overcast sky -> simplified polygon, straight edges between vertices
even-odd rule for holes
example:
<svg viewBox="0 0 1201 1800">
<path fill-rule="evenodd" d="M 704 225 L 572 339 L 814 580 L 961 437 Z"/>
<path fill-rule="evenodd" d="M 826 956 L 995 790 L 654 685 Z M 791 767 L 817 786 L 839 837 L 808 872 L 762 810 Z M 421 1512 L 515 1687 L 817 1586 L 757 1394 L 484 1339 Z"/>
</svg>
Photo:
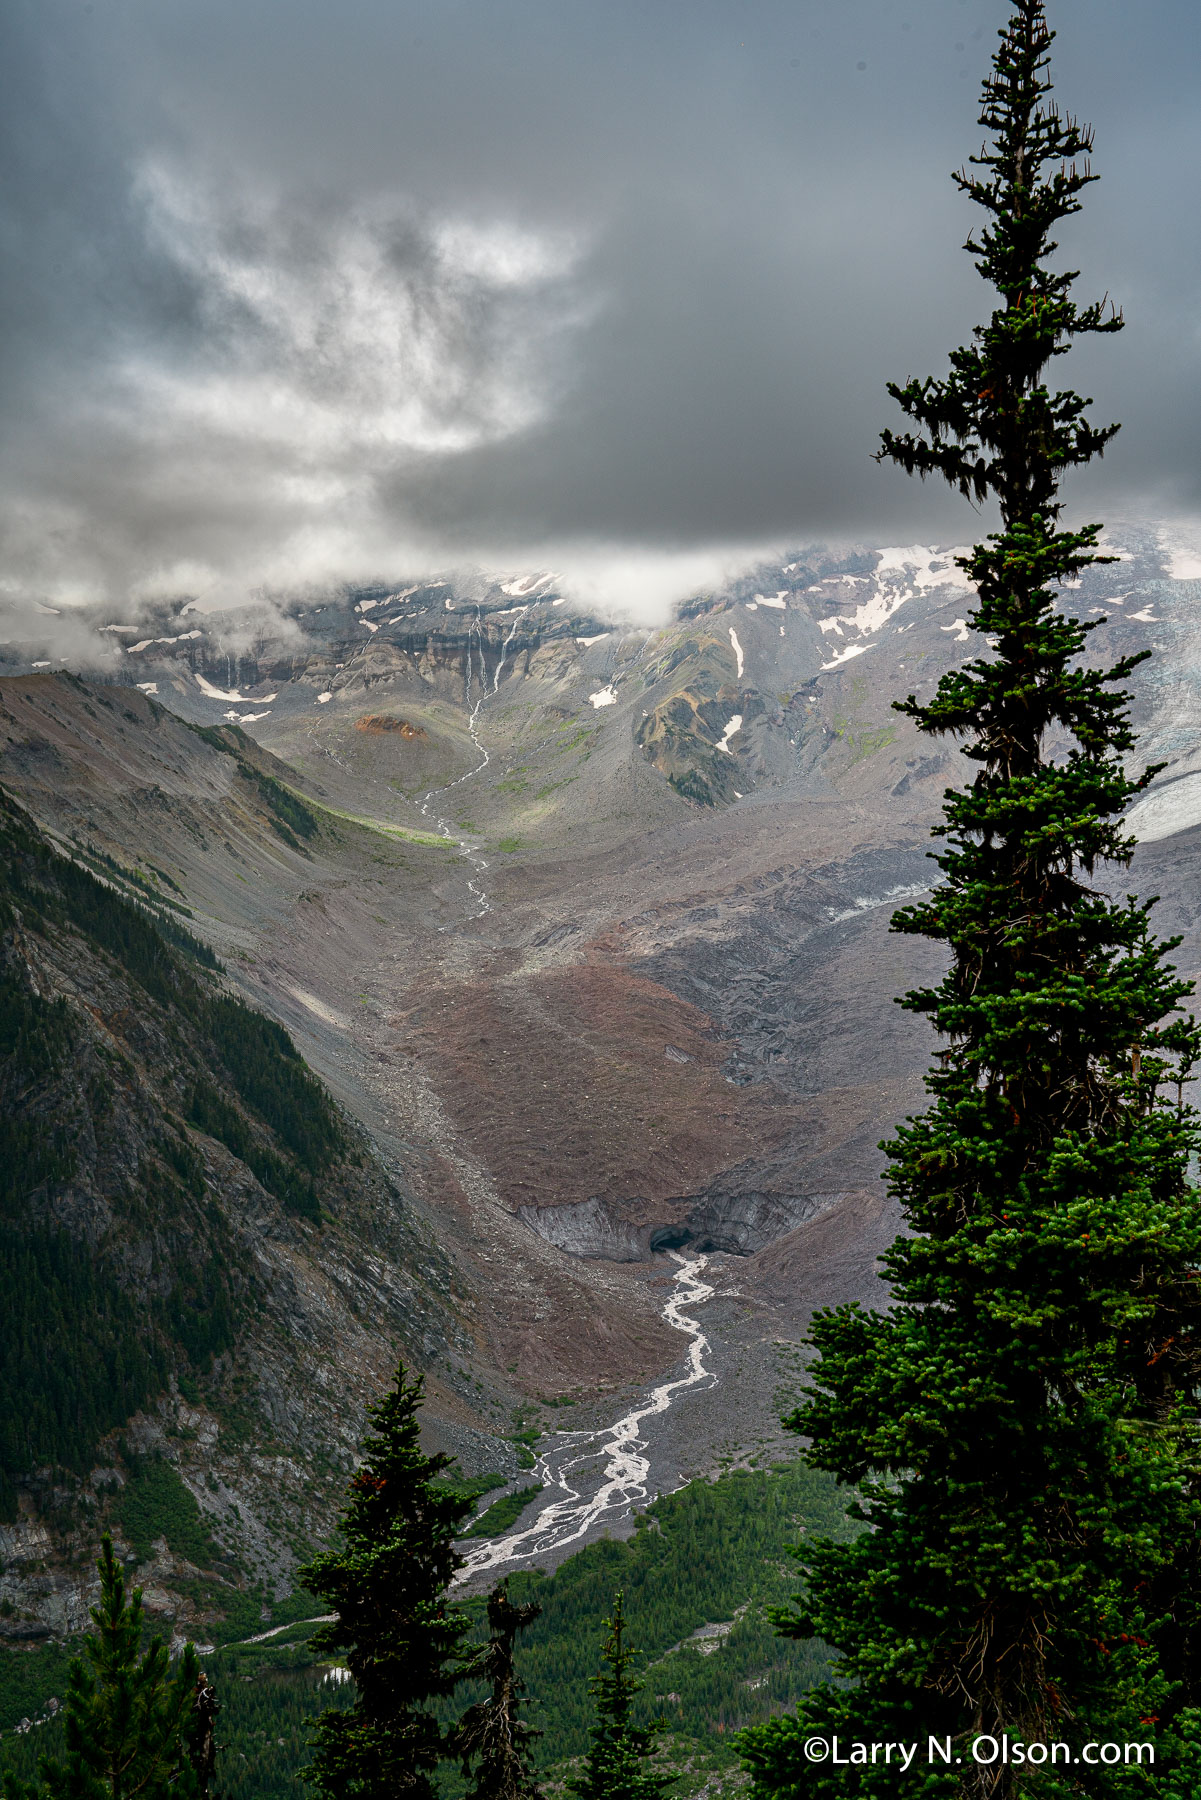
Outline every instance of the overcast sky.
<svg viewBox="0 0 1201 1800">
<path fill-rule="evenodd" d="M 978 88 L 1006 9 L 1001 0 L 249 0 L 8 0 L 4 10 L 0 286 L 3 321 L 0 580 L 16 605 L 201 593 L 213 604 L 254 591 L 451 564 L 570 567 L 584 583 L 662 596 L 761 549 L 821 540 L 964 540 L 975 524 L 965 505 L 870 461 L 879 428 L 896 421 L 884 380 L 934 372 L 987 309 L 988 295 L 959 247 L 973 220 L 948 171 L 979 145 Z M 1058 99 L 1096 127 L 1098 183 L 1064 241 L 1085 295 L 1109 290 L 1130 323 L 1075 358 L 1073 381 L 1126 427 L 1079 505 L 1126 518 L 1201 513 L 1201 21 L 1185 0 L 1051 0 Z"/>
</svg>

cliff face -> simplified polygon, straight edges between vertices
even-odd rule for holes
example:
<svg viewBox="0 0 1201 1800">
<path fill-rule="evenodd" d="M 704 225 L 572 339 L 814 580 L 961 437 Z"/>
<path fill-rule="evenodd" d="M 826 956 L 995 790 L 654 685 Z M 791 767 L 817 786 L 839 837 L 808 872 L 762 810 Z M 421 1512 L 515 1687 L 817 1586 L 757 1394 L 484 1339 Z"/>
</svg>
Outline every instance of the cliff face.
<svg viewBox="0 0 1201 1800">
<path fill-rule="evenodd" d="M 285 1579 L 297 1553 L 325 1533 L 361 1432 L 365 1403 L 383 1387 L 399 1352 L 416 1365 L 445 1364 L 463 1341 L 452 1267 L 402 1186 L 305 1068 L 286 1033 L 235 998 L 175 908 L 126 897 L 120 873 L 61 856 L 21 810 L 0 792 L 0 1250 L 5 1330 L 0 1342 L 0 1635 L 29 1639 L 83 1624 L 95 1542 L 104 1525 L 144 1561 L 151 1605 L 198 1634 L 245 1591 Z"/>
</svg>

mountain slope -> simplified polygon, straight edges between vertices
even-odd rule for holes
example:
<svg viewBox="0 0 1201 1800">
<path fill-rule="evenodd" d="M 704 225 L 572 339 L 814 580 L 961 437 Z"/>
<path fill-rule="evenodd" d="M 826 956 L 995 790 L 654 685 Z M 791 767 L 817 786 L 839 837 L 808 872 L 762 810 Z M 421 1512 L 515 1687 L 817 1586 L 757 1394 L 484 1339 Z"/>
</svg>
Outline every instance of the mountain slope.
<svg viewBox="0 0 1201 1800">
<path fill-rule="evenodd" d="M 215 614 L 132 634 L 118 687 L 37 674 L 0 680 L 0 773 L 49 833 L 144 899 L 185 906 L 245 998 L 283 1025 L 347 1114 L 363 1124 L 453 1269 L 462 1340 L 433 1358 L 429 1417 L 455 1449 L 514 1425 L 596 1429 L 638 1385 L 677 1366 L 684 1344 L 661 1316 L 677 1253 L 705 1254 L 713 1385 L 649 1422 L 647 1457 L 659 1492 L 774 1425 L 773 1342 L 796 1340 L 815 1305 L 880 1295 L 874 1260 L 898 1224 L 880 1183 L 880 1140 L 916 1106 L 934 1044 L 894 997 L 936 975 L 937 952 L 888 931 L 893 906 L 929 882 L 928 839 L 944 786 L 971 778 L 952 747 L 922 741 L 890 702 L 988 648 L 963 623 L 971 602 L 949 551 L 912 546 L 834 556 L 809 551 L 693 599 L 660 632 L 577 615 L 553 582 L 401 585 L 298 609 L 289 639 L 227 660 Z M 1183 931 L 1182 967 L 1201 968 L 1193 835 L 1201 819 L 1196 733 L 1201 590 L 1153 533 L 1122 535 L 1119 563 L 1092 572 L 1064 606 L 1112 623 L 1092 641 L 1098 657 L 1152 646 L 1164 654 L 1138 673 L 1135 705 L 1148 752 L 1173 764 L 1135 813 L 1146 842 L 1125 884 L 1165 893 L 1162 926 Z"/>
<path fill-rule="evenodd" d="M 12 1609 L 0 1632 L 30 1637 L 82 1621 L 82 1595 L 67 1566 L 107 1521 L 150 1562 L 163 1611 L 204 1616 L 256 1581 L 276 1582 L 304 1545 L 328 1528 L 333 1500 L 359 1440 L 364 1406 L 386 1380 L 397 1347 L 416 1362 L 445 1361 L 462 1338 L 448 1259 L 358 1130 L 336 1111 L 283 1030 L 227 991 L 211 953 L 168 914 L 157 916 L 52 847 L 24 812 L 0 791 L 0 1266 L 6 1326 L 0 1345 L 0 1591 Z M 206 1596 L 186 1592 L 199 1564 L 213 1576 Z M 135 1490 L 158 1500 L 133 1508 Z"/>
</svg>

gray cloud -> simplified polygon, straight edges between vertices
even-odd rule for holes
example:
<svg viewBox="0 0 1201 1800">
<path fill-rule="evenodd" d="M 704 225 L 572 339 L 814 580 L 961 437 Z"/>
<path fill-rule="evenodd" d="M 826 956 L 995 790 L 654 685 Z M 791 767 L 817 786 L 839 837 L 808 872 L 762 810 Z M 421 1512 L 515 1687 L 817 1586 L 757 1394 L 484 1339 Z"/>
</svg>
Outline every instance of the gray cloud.
<svg viewBox="0 0 1201 1800">
<path fill-rule="evenodd" d="M 613 0 L 601 7 L 550 0 L 260 0 L 250 9 L 231 0 L 15 0 L 6 13 L 0 296 L 7 348 L 0 376 L 9 426 L 0 460 L 0 590 L 16 602 L 144 604 L 180 593 L 232 605 L 248 593 L 471 560 L 554 563 L 600 593 L 608 556 L 616 586 L 658 596 L 759 547 L 816 538 L 965 536 L 971 525 L 958 502 L 871 463 L 876 433 L 891 418 L 883 381 L 938 370 L 989 300 L 958 247 L 972 221 L 946 173 L 977 145 L 976 93 L 1004 7 L 996 0 Z M 1097 125 L 1099 183 L 1064 252 L 1126 307 L 1129 330 L 1082 355 L 1072 377 L 1126 428 L 1078 505 L 1164 512 L 1200 510 L 1198 242 L 1192 179 L 1201 148 L 1188 57 L 1196 20 L 1179 1 L 1053 0 L 1060 99 Z"/>
</svg>

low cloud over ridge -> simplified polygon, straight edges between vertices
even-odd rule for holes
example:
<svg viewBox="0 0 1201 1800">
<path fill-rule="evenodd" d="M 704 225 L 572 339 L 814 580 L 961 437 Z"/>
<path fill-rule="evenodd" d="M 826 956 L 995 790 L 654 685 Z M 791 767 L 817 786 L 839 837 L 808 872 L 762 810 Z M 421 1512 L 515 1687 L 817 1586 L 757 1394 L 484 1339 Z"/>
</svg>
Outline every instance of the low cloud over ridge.
<svg viewBox="0 0 1201 1800">
<path fill-rule="evenodd" d="M 7 21 L 2 290 L 9 357 L 0 371 L 9 427 L 0 460 L 0 595 L 23 613 L 102 599 L 125 610 L 186 594 L 216 607 L 336 582 L 475 563 L 560 568 L 589 600 L 657 617 L 668 600 L 773 546 L 818 538 L 960 537 L 965 523 L 955 503 L 870 462 L 876 431 L 891 418 L 883 380 L 938 369 L 987 301 L 958 245 L 970 221 L 944 173 L 976 145 L 975 96 L 1001 10 L 997 0 L 857 4 L 615 5 L 571 13 L 544 0 L 430 10 L 417 4 L 205 1 L 102 0 L 91 13 L 63 0 L 18 0 Z M 1097 123 L 1100 182 L 1066 248 L 1089 283 L 1125 303 L 1130 329 L 1080 359 L 1074 379 L 1127 428 L 1080 503 L 1188 512 L 1199 507 L 1197 245 L 1184 239 L 1199 130 L 1175 38 L 1191 17 L 1175 0 L 1148 12 L 1059 0 L 1056 73 L 1063 102 Z"/>
</svg>

